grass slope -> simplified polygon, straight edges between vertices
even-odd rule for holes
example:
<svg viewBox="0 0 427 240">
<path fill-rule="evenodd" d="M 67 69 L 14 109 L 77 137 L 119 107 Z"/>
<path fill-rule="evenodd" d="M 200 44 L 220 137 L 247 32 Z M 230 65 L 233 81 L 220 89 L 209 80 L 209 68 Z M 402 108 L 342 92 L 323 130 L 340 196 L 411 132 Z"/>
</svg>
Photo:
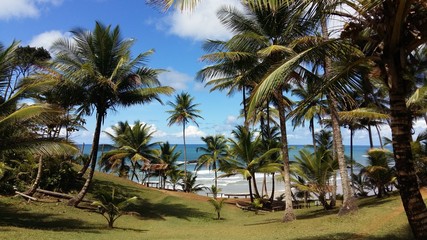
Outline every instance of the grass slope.
<svg viewBox="0 0 427 240">
<path fill-rule="evenodd" d="M 217 216 L 205 197 L 193 194 L 157 190 L 143 187 L 135 183 L 106 174 L 97 173 L 91 192 L 97 189 L 110 189 L 112 185 L 117 189 L 143 199 L 130 209 L 140 215 L 124 215 L 116 221 L 114 229 L 108 229 L 104 218 L 87 207 L 77 208 L 67 207 L 65 202 L 44 203 L 36 202 L 28 203 L 19 197 L 0 197 L 0 239 L 23 239 L 27 240 L 48 239 L 118 239 L 122 240 L 131 239 L 294 239 L 307 240 L 330 239 L 412 239 L 400 198 L 396 195 L 380 200 L 373 197 L 359 200 L 359 213 L 343 217 L 337 217 L 337 209 L 330 211 L 325 211 L 318 207 L 296 210 L 297 221 L 286 223 L 281 222 L 282 212 L 262 213 L 257 215 L 252 212 L 246 212 L 237 208 L 232 204 L 226 204 L 222 212 L 223 220 L 218 221 L 213 219 Z"/>
</svg>

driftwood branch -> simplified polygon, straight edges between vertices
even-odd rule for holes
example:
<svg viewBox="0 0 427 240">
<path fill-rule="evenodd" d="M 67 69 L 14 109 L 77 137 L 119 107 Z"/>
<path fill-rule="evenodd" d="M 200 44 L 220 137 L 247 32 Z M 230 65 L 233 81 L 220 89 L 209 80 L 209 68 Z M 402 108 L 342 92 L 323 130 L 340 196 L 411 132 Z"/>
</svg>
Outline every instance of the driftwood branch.
<svg viewBox="0 0 427 240">
<path fill-rule="evenodd" d="M 19 191 L 15 191 L 15 193 L 29 200 L 38 201 L 38 199 L 34 197 L 28 195 L 20 192 Z"/>
<path fill-rule="evenodd" d="M 66 194 L 62 193 L 55 192 L 42 189 L 38 188 L 36 191 L 39 193 L 40 193 L 51 196 L 60 198 L 69 199 L 73 198 L 73 196 L 71 195 Z M 83 199 L 82 201 L 85 202 L 91 202 L 89 203 L 93 202 L 87 199 Z"/>
</svg>

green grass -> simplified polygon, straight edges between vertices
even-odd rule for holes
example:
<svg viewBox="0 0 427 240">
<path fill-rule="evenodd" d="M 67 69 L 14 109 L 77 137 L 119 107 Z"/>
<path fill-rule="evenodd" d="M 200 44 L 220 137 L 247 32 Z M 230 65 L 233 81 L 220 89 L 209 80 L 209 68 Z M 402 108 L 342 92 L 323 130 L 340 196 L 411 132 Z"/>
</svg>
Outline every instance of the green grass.
<svg viewBox="0 0 427 240">
<path fill-rule="evenodd" d="M 44 239 L 121 239 L 269 239 L 297 239 L 306 240 L 329 239 L 408 239 L 412 238 L 405 214 L 401 209 L 401 202 L 397 194 L 380 200 L 373 197 L 359 200 L 360 210 L 355 214 L 343 217 L 337 217 L 337 209 L 330 211 L 325 211 L 318 207 L 296 210 L 297 220 L 289 223 L 281 223 L 282 212 L 262 213 L 257 215 L 252 212 L 243 211 L 230 204 L 224 206 L 221 216 L 223 220 L 218 221 L 214 219 L 216 215 L 212 206 L 204 199 L 191 199 L 187 197 L 180 197 L 154 190 L 140 187 L 136 184 L 126 180 L 98 173 L 92 189 L 108 189 L 112 186 L 121 191 L 143 198 L 131 210 L 140 214 L 132 216 L 127 215 L 120 218 L 116 221 L 114 229 L 108 229 L 106 221 L 103 217 L 87 207 L 79 208 L 66 207 L 66 202 L 46 203 L 34 202 L 28 203 L 19 197 L 0 197 L 0 239 L 23 239 L 27 240 Z"/>
</svg>

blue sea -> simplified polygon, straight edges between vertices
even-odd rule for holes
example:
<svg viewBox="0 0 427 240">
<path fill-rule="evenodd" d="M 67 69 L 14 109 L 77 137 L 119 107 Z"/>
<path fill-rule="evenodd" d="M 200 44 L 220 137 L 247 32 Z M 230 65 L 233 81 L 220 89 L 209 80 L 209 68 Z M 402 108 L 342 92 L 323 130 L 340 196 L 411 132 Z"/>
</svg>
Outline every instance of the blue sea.
<svg viewBox="0 0 427 240">
<path fill-rule="evenodd" d="M 248 193 L 248 185 L 246 180 L 240 175 L 217 179 L 219 187 L 222 193 Z M 195 167 L 195 163 L 187 163 L 187 171 L 190 171 L 197 175 L 197 184 L 201 184 L 206 187 L 211 187 L 214 182 L 214 176 L 213 171 L 209 171 L 208 169 L 202 169 L 196 172 L 194 171 Z M 353 157 L 355 161 L 365 166 L 367 160 L 366 156 L 369 146 L 364 146 L 358 145 L 353 147 Z M 196 161 L 201 153 L 197 152 L 197 148 L 205 146 L 202 144 L 187 144 L 187 161 Z M 290 147 L 289 155 L 291 160 L 295 159 L 294 156 L 298 154 L 299 150 L 303 149 L 305 145 L 294 145 Z M 91 149 L 91 144 L 85 144 L 84 146 L 81 144 L 78 146 L 83 154 L 89 154 Z M 176 151 L 177 151 L 182 153 L 179 159 L 181 163 L 184 161 L 183 150 L 184 149 L 183 144 L 177 144 Z M 105 152 L 111 149 L 111 146 L 100 144 L 98 156 L 101 156 L 102 152 Z M 276 189 L 278 196 L 284 189 L 283 182 L 276 181 Z M 259 189 L 261 189 L 262 181 L 265 175 L 260 173 L 256 175 Z M 345 146 L 345 155 L 350 156 L 350 146 Z M 268 188 L 271 181 L 271 177 L 267 177 L 266 180 Z M 340 178 L 338 174 L 337 181 L 338 179 L 338 192 L 340 192 Z M 354 173 L 358 173 L 361 170 L 355 166 Z M 150 182 L 155 182 L 159 179 L 150 179 Z M 206 191 L 198 193 L 204 195 Z"/>
</svg>

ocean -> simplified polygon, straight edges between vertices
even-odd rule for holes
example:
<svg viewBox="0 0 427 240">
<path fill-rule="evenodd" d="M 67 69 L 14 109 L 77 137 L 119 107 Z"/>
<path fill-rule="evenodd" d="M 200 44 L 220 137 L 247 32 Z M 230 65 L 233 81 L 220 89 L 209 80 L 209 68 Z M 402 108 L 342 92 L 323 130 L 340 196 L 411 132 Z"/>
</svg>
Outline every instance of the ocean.
<svg viewBox="0 0 427 240">
<path fill-rule="evenodd" d="M 240 175 L 239 175 L 218 179 L 218 186 L 221 190 L 222 193 L 248 193 L 248 182 Z M 196 183 L 210 188 L 214 183 L 214 172 L 207 169 L 202 169 L 198 171 L 194 171 L 195 167 L 195 163 L 187 163 L 187 171 L 190 171 L 197 175 L 197 179 Z M 354 160 L 360 164 L 365 165 L 367 161 L 366 156 L 369 146 L 358 145 L 353 147 L 353 152 Z M 201 153 L 197 152 L 197 148 L 205 145 L 203 144 L 187 144 L 187 161 L 196 161 Z M 294 145 L 290 147 L 289 155 L 291 160 L 295 159 L 294 156 L 298 155 L 298 151 L 305 147 L 302 145 Z M 276 196 L 277 196 L 284 192 L 284 184 L 276 178 Z M 78 147 L 79 147 L 83 154 L 89 154 L 91 149 L 90 143 L 83 146 L 81 143 Z M 184 158 L 183 153 L 183 144 L 177 144 L 176 151 L 181 152 L 182 153 L 179 159 L 179 163 L 183 163 Z M 262 173 L 257 173 L 256 176 L 258 187 L 260 191 L 264 177 Z M 266 175 L 267 195 L 272 183 L 271 175 Z M 98 157 L 104 152 L 111 148 L 107 145 L 100 145 Z M 344 146 L 346 155 L 350 156 L 350 146 Z M 337 178 L 338 184 L 338 193 L 341 193 L 340 180 L 339 174 Z M 354 173 L 357 173 L 361 170 L 355 166 Z M 208 191 L 202 191 L 198 194 L 205 195 Z M 158 178 L 154 178 L 149 181 L 154 182 L 158 181 Z M 168 186 L 166 187 L 172 188 L 172 186 Z M 221 176 L 221 173 L 217 174 Z M 265 194 L 263 191 L 261 194 Z"/>
</svg>

